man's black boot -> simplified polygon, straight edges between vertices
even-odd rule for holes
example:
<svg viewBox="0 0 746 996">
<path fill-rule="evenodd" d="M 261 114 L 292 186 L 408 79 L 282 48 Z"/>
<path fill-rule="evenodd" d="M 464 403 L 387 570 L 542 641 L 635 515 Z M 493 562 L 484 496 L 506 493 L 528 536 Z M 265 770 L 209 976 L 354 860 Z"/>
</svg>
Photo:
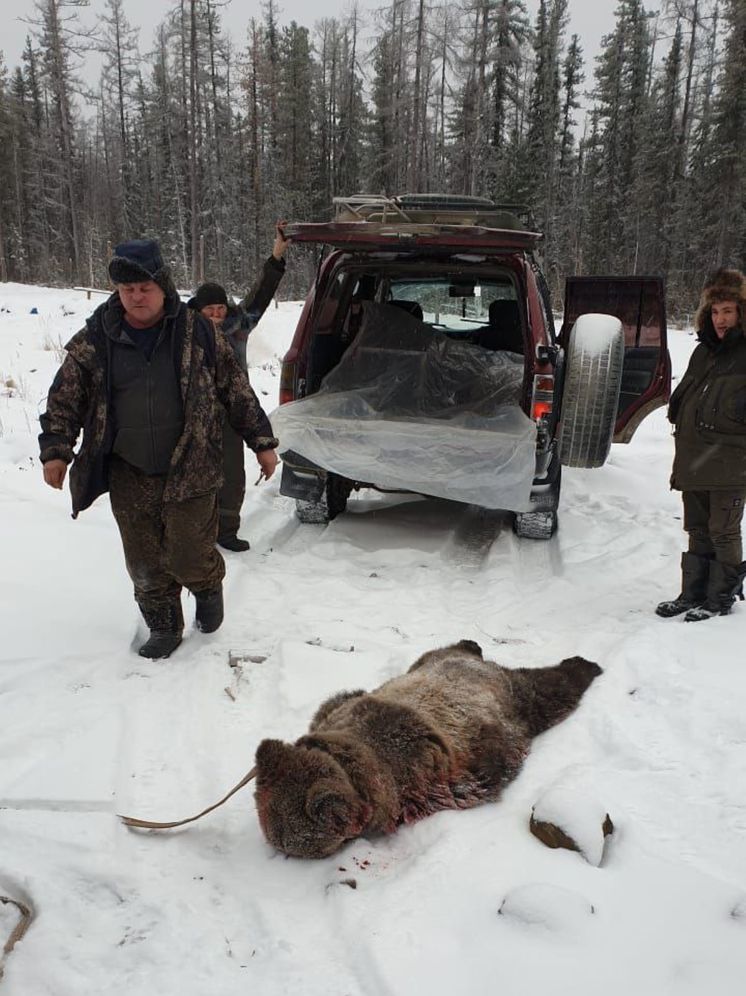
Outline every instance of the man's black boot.
<svg viewBox="0 0 746 996">
<path fill-rule="evenodd" d="M 138 654 L 143 657 L 151 659 L 161 659 L 168 658 L 175 649 L 179 646 L 182 641 L 182 634 L 157 631 L 151 631 L 149 638 L 138 650 Z"/>
<path fill-rule="evenodd" d="M 249 541 L 238 537 L 236 533 L 218 536 L 217 542 L 220 547 L 233 552 L 244 552 L 250 550 L 250 545 Z"/>
<path fill-rule="evenodd" d="M 746 562 L 736 565 L 713 561 L 711 565 L 707 595 L 703 604 L 688 611 L 683 619 L 688 622 L 705 620 L 717 615 L 728 615 L 737 597 L 743 601 L 743 582 L 746 575 Z"/>
<path fill-rule="evenodd" d="M 183 619 L 180 601 L 157 607 L 140 604 L 142 614 L 150 630 L 150 635 L 148 639 L 138 650 L 140 656 L 151 659 L 160 659 L 167 658 L 182 643 Z"/>
<path fill-rule="evenodd" d="M 714 562 L 711 558 L 701 556 L 688 552 L 684 552 L 681 559 L 682 577 L 682 587 L 681 594 L 674 599 L 659 603 L 655 610 L 658 615 L 665 618 L 674 617 L 702 605 L 707 596 L 710 567 Z"/>
<path fill-rule="evenodd" d="M 212 633 L 220 627 L 224 617 L 223 597 L 222 586 L 218 588 L 194 593 L 196 602 L 196 612 L 195 619 L 197 628 L 204 633 Z"/>
</svg>

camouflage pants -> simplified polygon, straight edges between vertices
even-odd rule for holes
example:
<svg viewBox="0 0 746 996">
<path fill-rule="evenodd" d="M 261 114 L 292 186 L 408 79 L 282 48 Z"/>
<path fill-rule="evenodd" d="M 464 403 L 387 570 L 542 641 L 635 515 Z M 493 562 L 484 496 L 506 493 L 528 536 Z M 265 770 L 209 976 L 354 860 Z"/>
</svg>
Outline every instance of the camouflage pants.
<svg viewBox="0 0 746 996">
<path fill-rule="evenodd" d="M 219 523 L 219 536 L 224 537 L 236 536 L 240 525 L 240 514 L 245 495 L 244 441 L 225 419 L 223 429 L 223 469 L 224 483 L 220 490 L 218 501 Z"/>
<path fill-rule="evenodd" d="M 740 564 L 742 560 L 741 520 L 743 516 L 745 495 L 742 490 L 732 491 L 683 491 L 682 496 L 684 508 L 684 528 L 689 535 L 689 552 L 704 557 L 713 557 L 723 564 Z"/>
<path fill-rule="evenodd" d="M 134 585 L 135 597 L 146 618 L 178 601 L 182 586 L 193 592 L 212 590 L 219 586 L 225 574 L 225 563 L 215 548 L 218 521 L 216 496 L 214 492 L 181 502 L 163 503 L 165 475 L 149 476 L 116 456 L 110 463 L 110 496 L 112 509 L 121 535 L 127 569 Z"/>
</svg>

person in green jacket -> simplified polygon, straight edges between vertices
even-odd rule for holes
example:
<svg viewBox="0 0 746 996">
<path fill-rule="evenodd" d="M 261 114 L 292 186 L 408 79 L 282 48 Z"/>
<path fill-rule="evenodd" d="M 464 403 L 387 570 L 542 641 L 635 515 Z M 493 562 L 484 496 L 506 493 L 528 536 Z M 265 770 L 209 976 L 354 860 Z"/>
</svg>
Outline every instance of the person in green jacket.
<svg viewBox="0 0 746 996">
<path fill-rule="evenodd" d="M 229 301 L 225 287 L 213 282 L 207 282 L 198 287 L 188 306 L 210 321 L 229 342 L 243 370 L 248 374 L 247 353 L 247 338 L 261 318 L 272 299 L 285 271 L 286 265 L 284 257 L 290 240 L 285 238 L 283 229 L 284 221 L 276 224 L 275 238 L 271 254 L 264 264 L 259 278 L 238 305 Z M 219 526 L 217 544 L 223 548 L 236 553 L 251 549 L 249 541 L 238 536 L 241 509 L 245 495 L 244 443 L 240 435 L 235 432 L 226 417 L 223 429 L 223 484 L 219 493 Z"/>
<path fill-rule="evenodd" d="M 729 613 L 737 595 L 743 598 L 742 589 L 746 574 L 741 537 L 741 524 L 746 496 L 746 277 L 739 270 L 722 268 L 713 274 L 705 284 L 695 322 L 699 344 L 695 348 L 684 376 L 671 397 L 668 416 L 674 426 L 675 450 L 671 487 L 682 492 L 685 529 L 689 537 L 688 551 L 682 555 L 682 590 L 675 599 L 662 602 L 656 608 L 657 615 L 667 618 L 685 613 L 685 621 L 698 621 Z"/>
</svg>

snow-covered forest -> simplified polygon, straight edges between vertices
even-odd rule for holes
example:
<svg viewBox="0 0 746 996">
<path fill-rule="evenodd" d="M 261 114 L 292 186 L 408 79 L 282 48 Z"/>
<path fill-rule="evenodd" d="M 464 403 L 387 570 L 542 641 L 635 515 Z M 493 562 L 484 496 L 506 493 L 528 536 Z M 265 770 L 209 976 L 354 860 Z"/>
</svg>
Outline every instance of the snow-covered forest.
<svg viewBox="0 0 746 996">
<path fill-rule="evenodd" d="M 593 65 L 587 65 L 581 36 L 568 34 L 568 0 L 541 0 L 534 20 L 522 0 L 467 0 L 465 4 L 394 0 L 364 17 L 357 8 L 312 24 L 282 23 L 275 0 L 265 2 L 239 38 L 221 29 L 221 6 L 213 0 L 179 0 L 151 39 L 138 39 L 124 0 L 107 0 L 107 11 L 93 32 L 81 30 L 82 0 L 38 0 L 21 65 L 0 65 L 0 279 L 105 286 L 109 248 L 123 238 L 145 234 L 159 237 L 181 287 L 195 284 L 204 274 L 238 288 L 266 252 L 275 218 L 324 220 L 334 197 L 358 192 L 449 191 L 530 204 L 546 240 L 547 272 L 556 294 L 568 273 L 659 273 L 667 278 L 670 311 L 685 313 L 693 307 L 703 271 L 724 261 L 743 266 L 746 256 L 746 0 L 666 0 L 654 11 L 637 0 L 618 0 L 614 25 Z M 295 264 L 282 290 L 286 298 L 304 294 L 314 263 L 297 249 Z M 81 67 L 96 51 L 103 60 L 101 79 L 93 89 L 81 84 Z"/>
</svg>

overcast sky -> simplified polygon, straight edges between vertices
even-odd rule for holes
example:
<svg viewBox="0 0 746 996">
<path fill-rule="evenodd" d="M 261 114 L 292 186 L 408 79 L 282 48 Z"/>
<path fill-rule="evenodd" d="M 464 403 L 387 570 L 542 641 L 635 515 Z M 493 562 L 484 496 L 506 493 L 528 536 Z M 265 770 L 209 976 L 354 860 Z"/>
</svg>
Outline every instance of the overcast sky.
<svg viewBox="0 0 746 996">
<path fill-rule="evenodd" d="M 601 36 L 612 31 L 617 0 L 570 0 L 571 23 L 568 34 L 576 33 L 580 36 L 585 55 L 586 69 L 586 85 L 590 85 L 593 68 L 593 57 L 598 53 Z M 2 0 L 0 46 L 8 66 L 15 67 L 19 62 L 29 28 L 21 18 L 34 16 L 35 0 Z M 283 0 L 278 5 L 280 23 L 288 24 L 293 19 L 310 29 L 318 19 L 345 14 L 351 7 L 350 0 Z M 144 53 L 150 49 L 156 27 L 174 5 L 170 0 L 126 0 L 125 11 L 131 26 L 140 28 L 140 49 Z M 224 28 L 236 46 L 242 49 L 248 23 L 252 17 L 262 18 L 261 0 L 230 0 L 221 10 Z M 80 10 L 80 20 L 85 25 L 93 25 L 106 9 L 105 0 L 90 0 L 89 6 Z M 382 0 L 359 0 L 359 9 L 367 21 L 372 20 L 372 11 L 389 4 Z M 91 65 L 83 75 L 89 83 L 95 84 L 98 73 Z M 527 7 L 533 21 L 539 0 L 527 0 Z"/>
</svg>

